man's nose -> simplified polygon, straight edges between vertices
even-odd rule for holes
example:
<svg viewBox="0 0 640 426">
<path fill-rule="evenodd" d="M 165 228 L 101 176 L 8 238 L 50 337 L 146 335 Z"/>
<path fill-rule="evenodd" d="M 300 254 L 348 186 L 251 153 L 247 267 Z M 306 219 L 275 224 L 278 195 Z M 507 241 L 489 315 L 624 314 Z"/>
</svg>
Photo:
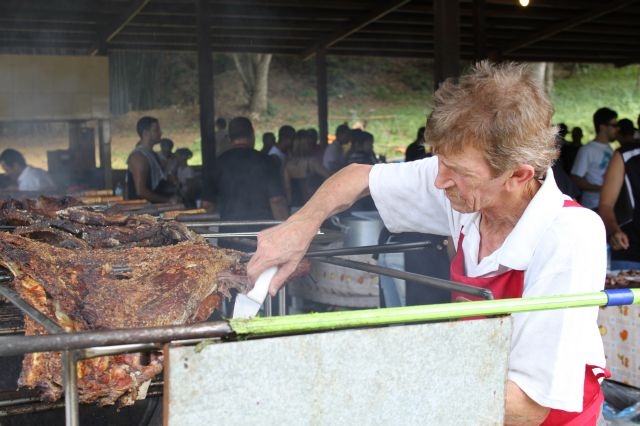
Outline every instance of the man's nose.
<svg viewBox="0 0 640 426">
<path fill-rule="evenodd" d="M 444 168 L 440 168 L 436 176 L 435 182 L 434 183 L 437 189 L 445 189 L 453 185 L 453 182 L 450 177 L 447 172 L 442 169 Z"/>
</svg>

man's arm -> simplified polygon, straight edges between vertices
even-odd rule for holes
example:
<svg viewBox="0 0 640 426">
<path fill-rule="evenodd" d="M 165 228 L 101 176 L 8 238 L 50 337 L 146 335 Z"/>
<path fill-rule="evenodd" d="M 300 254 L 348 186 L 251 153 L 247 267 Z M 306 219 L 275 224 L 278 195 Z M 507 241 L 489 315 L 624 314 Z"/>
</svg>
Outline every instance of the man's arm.
<svg viewBox="0 0 640 426">
<path fill-rule="evenodd" d="M 150 202 L 159 203 L 172 201 L 172 197 L 159 194 L 150 189 L 150 182 L 148 181 L 149 167 L 146 158 L 140 154 L 134 152 L 129 159 L 128 164 L 129 171 L 131 172 L 135 189 L 138 196 Z"/>
<path fill-rule="evenodd" d="M 600 191 L 601 187 L 602 186 L 591 183 L 583 177 L 576 175 L 572 174 L 571 177 L 572 181 L 578 186 L 578 188 L 584 191 Z"/>
<path fill-rule="evenodd" d="M 616 151 L 609 163 L 605 176 L 600 196 L 598 212 L 603 220 L 612 249 L 616 250 L 627 249 L 629 245 L 628 236 L 620 228 L 616 218 L 614 208 L 624 181 L 624 162 L 620 153 Z"/>
<path fill-rule="evenodd" d="M 546 407 L 542 407 L 530 398 L 513 382 L 508 380 L 506 386 L 506 403 L 505 420 L 504 424 L 507 426 L 535 426 L 539 425 L 545 420 L 549 413 L 550 409 Z"/>
<path fill-rule="evenodd" d="M 216 211 L 216 206 L 215 202 L 208 200 L 202 199 L 201 201 L 201 205 L 204 210 L 208 213 L 215 213 Z"/>
<path fill-rule="evenodd" d="M 270 292 L 273 296 L 284 283 L 286 279 L 294 270 L 306 252 L 314 236 L 321 225 L 328 217 L 347 208 L 360 198 L 369 194 L 369 173 L 372 166 L 368 165 L 354 164 L 341 170 L 327 179 L 310 200 L 284 223 L 258 233 L 258 243 L 256 252 L 247 266 L 247 271 L 250 281 L 255 282 L 260 273 L 272 266 L 279 266 L 279 270 L 271 281 Z"/>
</svg>

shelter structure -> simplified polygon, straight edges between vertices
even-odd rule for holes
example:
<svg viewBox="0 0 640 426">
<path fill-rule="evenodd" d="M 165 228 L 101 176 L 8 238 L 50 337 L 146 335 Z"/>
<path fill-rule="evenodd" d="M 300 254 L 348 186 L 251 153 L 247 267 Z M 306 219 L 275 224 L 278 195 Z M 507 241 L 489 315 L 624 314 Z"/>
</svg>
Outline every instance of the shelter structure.
<svg viewBox="0 0 640 426">
<path fill-rule="evenodd" d="M 613 63 L 620 66 L 640 62 L 640 0 L 531 0 L 529 7 L 522 7 L 514 0 L 327 0 L 321 2 L 295 0 L 5 0 L 0 3 L 0 53 L 50 55 L 106 55 L 114 51 L 193 51 L 198 52 L 203 169 L 213 168 L 215 156 L 212 52 L 241 52 L 295 55 L 303 59 L 315 58 L 318 84 L 318 112 L 320 136 L 327 137 L 326 55 L 434 58 L 434 83 L 459 73 L 460 61 L 489 57 L 522 61 L 579 62 Z"/>
</svg>

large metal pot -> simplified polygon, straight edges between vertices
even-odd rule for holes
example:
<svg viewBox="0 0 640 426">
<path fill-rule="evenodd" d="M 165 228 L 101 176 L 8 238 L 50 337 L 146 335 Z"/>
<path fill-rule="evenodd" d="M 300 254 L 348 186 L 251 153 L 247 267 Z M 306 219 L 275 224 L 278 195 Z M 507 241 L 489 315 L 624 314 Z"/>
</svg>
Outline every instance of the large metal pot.
<svg viewBox="0 0 640 426">
<path fill-rule="evenodd" d="M 333 224 L 337 226 L 344 234 L 344 246 L 349 247 L 373 245 L 377 245 L 380 232 L 383 227 L 383 223 L 378 213 L 374 212 L 355 212 L 350 215 L 341 217 L 333 216 L 331 220 Z"/>
</svg>

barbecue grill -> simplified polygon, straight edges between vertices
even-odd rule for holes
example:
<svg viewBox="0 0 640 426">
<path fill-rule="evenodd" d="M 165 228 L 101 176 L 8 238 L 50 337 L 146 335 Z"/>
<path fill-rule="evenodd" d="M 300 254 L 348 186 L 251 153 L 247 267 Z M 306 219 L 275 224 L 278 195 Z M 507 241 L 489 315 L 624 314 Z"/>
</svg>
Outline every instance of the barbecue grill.
<svg viewBox="0 0 640 426">
<path fill-rule="evenodd" d="M 100 355 L 158 349 L 161 343 L 180 341 L 186 339 L 199 339 L 225 336 L 234 333 L 227 326 L 212 323 L 210 327 L 192 327 L 162 328 L 154 331 L 142 330 L 113 335 L 109 341 L 98 343 L 78 337 L 80 343 L 71 343 L 76 336 L 72 334 L 65 334 L 61 328 L 26 303 L 7 285 L 13 278 L 5 272 L 0 275 L 3 282 L 0 286 L 0 293 L 10 301 L 1 305 L 0 318 L 0 333 L 14 339 L 24 333 L 22 315 L 28 315 L 46 328 L 49 334 L 59 336 L 55 343 L 48 350 L 62 350 L 65 369 L 64 374 L 65 401 L 54 403 L 40 402 L 33 391 L 14 391 L 20 366 L 20 354 L 34 351 L 28 345 L 11 356 L 6 349 L 1 359 L 16 371 L 12 378 L 6 375 L 11 384 L 0 395 L 0 415 L 5 416 L 44 412 L 64 408 L 67 425 L 79 424 L 79 412 L 75 382 L 76 360 Z M 447 281 L 339 258 L 335 256 L 392 252 L 399 252 L 427 247 L 432 243 L 428 242 L 312 250 L 308 255 L 315 261 L 345 266 L 378 274 L 380 273 L 404 279 L 409 279 L 429 285 L 463 292 L 467 291 L 477 296 L 490 299 L 490 293 Z M 190 214 L 168 219 L 179 221 L 215 244 L 220 239 L 232 238 L 245 244 L 248 252 L 254 249 L 255 241 L 246 237 L 255 236 L 255 233 L 236 232 L 232 233 L 218 231 L 222 226 L 270 226 L 279 222 L 273 221 L 219 221 L 216 216 L 205 214 Z M 146 399 L 151 400 L 162 395 L 163 380 L 159 378 L 151 383 Z M 285 314 L 285 294 L 282 290 L 279 295 L 279 315 Z M 265 316 L 271 316 L 271 303 L 265 303 Z M 30 336 L 26 342 L 37 343 L 38 336 Z M 325 234 L 319 233 L 318 238 L 319 242 L 327 241 Z M 2 230 L 11 231 L 13 227 L 3 226 Z M 99 411 L 110 411 L 109 407 L 101 409 L 95 408 Z M 149 213 L 144 209 L 140 213 Z M 137 344 L 125 344 L 133 341 Z M 165 220 L 160 216 L 158 220 Z"/>
<path fill-rule="evenodd" d="M 207 392 L 220 392 L 219 388 L 208 388 L 197 380 L 185 379 L 185 373 L 192 377 L 209 377 L 212 365 L 235 351 L 239 354 L 285 347 L 315 346 L 319 351 L 335 337 L 331 352 L 339 351 L 341 347 L 354 347 L 357 351 L 346 351 L 341 362 L 355 362 L 360 348 L 372 341 L 388 341 L 390 346 L 402 353 L 408 348 L 396 343 L 406 337 L 415 351 L 417 336 L 432 336 L 433 340 L 425 341 L 421 347 L 448 348 L 440 357 L 445 357 L 451 346 L 445 346 L 456 342 L 454 353 L 463 357 L 467 350 L 480 360 L 486 354 L 487 374 L 477 381 L 459 383 L 465 395 L 471 388 L 501 403 L 510 335 L 510 320 L 500 317 L 469 323 L 436 324 L 425 322 L 472 316 L 497 315 L 528 310 L 549 309 L 608 304 L 609 295 L 594 295 L 557 297 L 554 301 L 518 300 L 493 301 L 489 291 L 434 278 L 347 259 L 338 256 L 404 251 L 428 247 L 432 242 L 425 242 L 325 249 L 314 247 L 308 254 L 311 260 L 399 278 L 472 295 L 487 300 L 483 302 L 327 313 L 323 314 L 269 317 L 270 312 L 265 308 L 266 317 L 247 320 L 211 321 L 189 325 L 68 333 L 22 300 L 10 287 L 13 277 L 5 271 L 0 271 L 0 292 L 8 301 L 0 306 L 0 333 L 4 335 L 0 358 L 13 368 L 13 374 L 3 374 L 13 385 L 0 394 L 0 415 L 27 424 L 23 415 L 64 415 L 67 425 L 78 425 L 81 418 L 96 415 L 108 420 L 108 424 L 143 424 L 159 417 L 160 407 L 164 409 L 164 421 L 175 425 L 185 409 L 200 412 L 202 403 L 197 397 L 190 401 L 179 396 L 195 390 L 191 386 L 201 386 Z M 113 407 L 78 406 L 76 362 L 81 359 L 110 354 L 163 349 L 168 367 L 163 376 L 152 381 L 145 400 L 119 410 Z M 24 353 L 60 351 L 64 354 L 64 401 L 51 404 L 40 402 L 34 392 L 14 391 L 21 357 Z M 188 227 L 213 240 L 241 237 L 250 252 L 256 244 L 244 236 L 218 232 L 219 226 L 240 225 L 272 225 L 274 222 L 223 222 L 205 215 L 199 219 L 177 217 Z M 22 337 L 22 315 L 27 315 L 46 328 L 50 334 Z M 459 386 L 448 381 L 445 362 L 428 371 L 431 377 L 438 376 L 442 386 Z M 413 327 L 384 327 L 362 332 L 361 328 L 396 324 L 404 325 L 416 323 L 425 329 L 415 335 Z M 238 362 L 222 381 L 246 373 L 242 369 L 247 363 Z M 257 374 L 255 367 L 245 378 L 244 385 L 264 389 L 264 384 L 251 383 L 252 374 Z M 373 368 L 385 369 L 385 356 L 371 359 Z M 620 304 L 634 303 L 633 296 L 613 297 Z M 259 378 L 269 383 L 282 381 L 282 377 L 264 375 Z M 470 346 L 466 343 L 488 337 L 491 343 Z M 501 417 L 501 410 L 486 404 L 487 412 Z M 314 333 L 347 328 L 346 334 Z M 406 384 L 408 389 L 423 383 L 421 379 Z M 314 402 L 300 398 L 300 404 L 308 406 Z M 271 370 L 258 363 L 257 371 Z M 295 383 L 295 374 L 283 381 Z M 301 368 L 313 369 L 314 365 L 299 364 Z M 433 398 L 438 398 L 438 387 L 434 387 Z M 396 387 L 405 383 L 397 377 Z M 449 400 L 445 407 L 455 410 Z M 369 364 L 359 360 L 363 369 Z M 336 403 L 330 398 L 322 403 Z M 419 353 L 413 357 L 421 362 Z M 446 332 L 456 329 L 458 334 Z M 339 370 L 345 374 L 350 369 Z"/>
</svg>

